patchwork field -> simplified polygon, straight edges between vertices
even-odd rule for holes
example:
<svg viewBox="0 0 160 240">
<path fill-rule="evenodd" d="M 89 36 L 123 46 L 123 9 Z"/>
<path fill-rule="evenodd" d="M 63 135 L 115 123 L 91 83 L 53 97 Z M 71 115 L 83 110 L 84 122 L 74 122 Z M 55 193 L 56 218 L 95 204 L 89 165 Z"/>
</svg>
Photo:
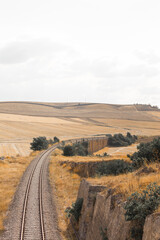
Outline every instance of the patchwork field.
<svg viewBox="0 0 160 240">
<path fill-rule="evenodd" d="M 72 138 L 87 137 L 95 135 L 101 135 L 111 133 L 125 133 L 130 130 L 131 134 L 153 136 L 160 135 L 160 111 L 139 111 L 136 105 L 117 105 L 86 103 L 45 103 L 23 102 L 0 102 L 0 156 L 17 156 L 15 155 L 27 156 L 30 152 L 30 143 L 33 137 L 41 136 L 45 136 L 49 138 L 56 136 L 62 140 Z"/>
</svg>

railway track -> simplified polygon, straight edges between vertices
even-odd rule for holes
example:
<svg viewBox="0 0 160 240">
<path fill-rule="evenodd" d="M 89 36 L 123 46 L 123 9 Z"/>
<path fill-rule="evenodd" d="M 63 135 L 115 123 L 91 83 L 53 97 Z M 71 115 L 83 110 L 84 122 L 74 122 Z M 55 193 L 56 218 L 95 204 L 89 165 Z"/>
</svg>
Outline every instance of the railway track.
<svg viewBox="0 0 160 240">
<path fill-rule="evenodd" d="M 42 153 L 32 161 L 24 173 L 15 195 L 12 204 L 7 221 L 6 230 L 4 234 L 0 239 L 5 240 L 61 240 L 60 234 L 57 227 L 57 220 L 56 207 L 51 192 L 48 175 L 48 169 L 49 157 L 50 153 L 56 149 L 58 145 L 57 144 Z M 85 139 L 71 139 L 70 142 L 82 141 Z M 65 141 L 66 144 L 70 141 Z"/>
<path fill-rule="evenodd" d="M 36 160 L 30 171 L 30 173 L 27 184 L 24 199 L 22 214 L 20 231 L 20 235 L 19 239 L 21 240 L 36 239 L 42 240 L 46 240 L 45 227 L 44 215 L 43 208 L 43 180 L 44 176 L 43 175 L 43 171 L 45 163 L 46 160 L 52 151 L 56 149 L 57 145 L 42 153 Z M 34 173 L 35 175 L 37 170 L 39 172 L 38 183 L 38 200 L 37 204 L 38 206 L 38 210 L 35 216 L 37 218 L 36 220 L 37 224 L 36 229 L 38 230 L 39 227 L 39 233 L 33 232 L 28 229 L 31 227 L 29 222 L 29 226 L 27 226 L 29 217 L 27 217 L 28 211 L 30 211 L 29 215 L 31 215 L 31 210 L 34 208 L 30 207 L 34 204 L 30 203 L 30 202 L 32 198 L 30 200 L 30 195 L 34 193 L 31 190 L 34 178 Z M 39 168 L 38 170 L 36 169 Z M 35 229 L 35 224 L 34 227 Z"/>
</svg>

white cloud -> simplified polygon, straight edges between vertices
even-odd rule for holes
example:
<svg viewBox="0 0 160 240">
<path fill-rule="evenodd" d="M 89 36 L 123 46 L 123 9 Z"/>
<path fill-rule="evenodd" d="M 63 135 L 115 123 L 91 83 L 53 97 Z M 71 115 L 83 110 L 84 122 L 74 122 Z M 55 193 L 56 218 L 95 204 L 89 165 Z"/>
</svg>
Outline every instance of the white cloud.
<svg viewBox="0 0 160 240">
<path fill-rule="evenodd" d="M 160 57 L 153 52 L 152 51 L 148 52 L 143 52 L 145 51 L 136 50 L 138 51 L 135 51 L 136 56 L 141 60 L 147 62 L 147 63 L 152 65 L 155 64 L 159 64 L 160 62 Z"/>
<path fill-rule="evenodd" d="M 4 46 L 0 48 L 0 64 L 6 64 L 4 65 L 11 64 L 18 64 L 23 63 L 36 58 L 47 57 L 53 57 L 58 53 L 60 53 L 68 51 L 67 47 L 58 43 L 56 43 L 46 39 L 32 39 L 27 41 L 25 40 L 10 42 Z"/>
<path fill-rule="evenodd" d="M 0 26 L 1 30 L 0 49 L 0 64 L 1 100 L 13 100 L 60 101 L 65 101 L 68 99 L 75 101 L 85 100 L 85 96 L 88 101 L 118 103 L 149 102 L 160 105 L 159 91 L 160 85 L 159 81 L 160 77 L 160 53 L 159 44 L 160 40 L 159 29 L 159 24 L 160 20 L 159 9 L 160 4 L 158 0 L 152 1 L 147 0 L 138 1 L 116 0 L 110 1 L 84 0 L 79 2 L 72 0 L 48 1 L 28 0 L 27 3 L 17 0 L 13 1 L 7 0 L 0 4 Z"/>
</svg>

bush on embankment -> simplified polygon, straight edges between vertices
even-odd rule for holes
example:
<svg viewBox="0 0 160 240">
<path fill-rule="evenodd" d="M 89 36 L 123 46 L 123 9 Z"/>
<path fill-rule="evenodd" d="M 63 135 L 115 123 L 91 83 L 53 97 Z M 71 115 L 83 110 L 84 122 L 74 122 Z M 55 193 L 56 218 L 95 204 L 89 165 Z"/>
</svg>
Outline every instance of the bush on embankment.
<svg viewBox="0 0 160 240">
<path fill-rule="evenodd" d="M 154 162 L 160 162 L 160 137 L 157 137 L 159 138 L 155 138 L 153 141 L 146 143 L 140 143 L 137 147 L 137 149 L 138 151 L 131 155 L 129 155 L 127 156 L 131 159 L 133 168 L 137 169 L 146 163 L 148 164 Z"/>
<path fill-rule="evenodd" d="M 125 215 L 125 219 L 128 221 L 132 221 L 133 225 L 132 229 L 131 230 L 131 237 L 136 240 L 141 240 L 142 238 L 143 232 L 143 228 L 145 221 L 146 217 L 154 212 L 158 207 L 160 203 L 160 185 L 159 187 L 156 183 L 152 183 L 147 186 L 145 190 L 144 190 L 140 193 L 136 192 L 132 194 L 131 195 L 127 200 L 125 204 L 124 209 L 126 210 Z"/>
<path fill-rule="evenodd" d="M 126 136 L 124 136 L 124 135 L 120 133 L 118 134 L 110 135 L 108 139 L 108 146 L 113 147 L 115 147 L 128 146 L 136 142 L 137 138 L 137 136 L 133 135 L 131 135 L 128 131 Z"/>
<path fill-rule="evenodd" d="M 63 148 L 63 155 L 66 156 L 76 156 L 74 155 L 83 156 L 87 156 L 88 154 L 88 142 L 86 141 L 82 141 L 84 142 L 75 143 L 72 145 L 67 145 L 64 147 Z"/>
<path fill-rule="evenodd" d="M 117 175 L 125 173 L 130 172 L 132 171 L 132 167 L 131 163 L 127 162 L 123 160 L 111 160 L 109 161 L 104 161 L 100 162 L 98 168 L 97 166 L 96 174 L 100 176 Z"/>
</svg>

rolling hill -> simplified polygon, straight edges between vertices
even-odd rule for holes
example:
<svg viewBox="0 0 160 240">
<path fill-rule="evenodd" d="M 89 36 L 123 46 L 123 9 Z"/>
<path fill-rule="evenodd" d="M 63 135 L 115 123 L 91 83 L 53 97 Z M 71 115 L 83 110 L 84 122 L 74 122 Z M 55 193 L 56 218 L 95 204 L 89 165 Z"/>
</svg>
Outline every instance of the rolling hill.
<svg viewBox="0 0 160 240">
<path fill-rule="evenodd" d="M 33 137 L 42 136 L 53 138 L 55 135 L 62 139 L 92 136 L 97 134 L 120 133 L 118 132 L 125 133 L 129 130 L 132 134 L 141 135 L 147 135 L 151 136 L 156 135 L 160 135 L 160 111 L 150 106 L 144 105 L 144 110 L 142 105 L 121 105 L 89 103 L 52 103 L 30 102 L 0 102 L 0 155 L 14 155 L 18 154 L 22 155 L 26 155 L 30 153 L 29 145 Z"/>
</svg>

